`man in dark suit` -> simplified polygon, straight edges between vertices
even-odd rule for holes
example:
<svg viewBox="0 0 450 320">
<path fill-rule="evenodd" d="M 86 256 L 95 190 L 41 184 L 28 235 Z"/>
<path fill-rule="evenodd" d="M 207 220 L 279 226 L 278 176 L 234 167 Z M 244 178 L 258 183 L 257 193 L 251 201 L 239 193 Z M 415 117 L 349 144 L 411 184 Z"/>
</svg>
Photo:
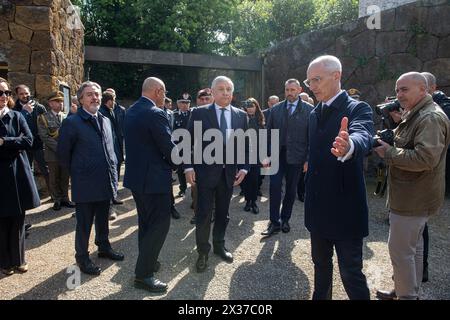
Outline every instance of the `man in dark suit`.
<svg viewBox="0 0 450 320">
<path fill-rule="evenodd" d="M 238 163 L 236 157 L 227 163 L 225 159 L 227 144 L 233 144 L 231 129 L 247 129 L 247 116 L 245 112 L 230 105 L 233 96 L 234 86 L 232 80 L 222 75 L 213 80 L 211 90 L 216 103 L 197 108 L 192 111 L 188 126 L 192 139 L 192 144 L 199 144 L 201 153 L 211 144 L 203 140 L 203 135 L 206 130 L 213 129 L 220 130 L 222 139 L 218 142 L 223 144 L 223 159 L 208 165 L 202 157 L 200 163 L 185 164 L 185 171 L 187 182 L 192 185 L 197 185 L 198 195 L 196 226 L 196 242 L 199 255 L 196 265 L 197 272 L 206 271 L 208 256 L 211 246 L 209 242 L 213 204 L 215 204 L 215 221 L 213 231 L 213 251 L 227 262 L 233 262 L 233 256 L 225 247 L 225 233 L 229 218 L 229 206 L 234 186 L 239 185 L 243 180 L 250 167 L 244 163 Z M 201 125 L 201 136 L 194 134 L 194 125 Z"/>
<path fill-rule="evenodd" d="M 365 276 L 362 272 L 363 262 L 362 256 L 363 238 L 368 235 L 368 209 L 363 168 L 363 158 L 371 150 L 373 130 L 372 109 L 367 103 L 354 100 L 341 88 L 342 65 L 335 56 L 321 56 L 310 63 L 304 83 L 311 89 L 319 103 L 310 115 L 309 132 L 309 160 L 306 178 L 305 209 L 305 224 L 311 235 L 311 247 L 315 273 L 313 299 L 332 299 L 333 261 L 333 248 L 336 250 L 341 278 L 345 289 L 350 299 L 369 299 L 370 295 Z"/>
<path fill-rule="evenodd" d="M 277 233 L 281 230 L 287 234 L 290 230 L 289 221 L 292 213 L 292 209 L 295 199 L 298 182 L 303 171 L 307 170 L 308 140 L 308 131 L 309 115 L 314 107 L 298 98 L 302 90 L 300 83 L 297 79 L 288 79 L 285 84 L 285 93 L 286 99 L 274 106 L 270 110 L 270 116 L 267 122 L 267 128 L 270 134 L 270 130 L 279 130 L 280 134 L 278 143 L 279 149 L 275 150 L 275 146 L 268 145 L 270 154 L 278 153 L 279 157 L 279 168 L 278 172 L 270 177 L 270 221 L 267 228 L 261 235 L 268 236 Z M 281 192 L 283 177 L 286 180 L 285 191 L 282 208 L 280 213 L 280 209 L 282 190 Z"/>
<path fill-rule="evenodd" d="M 123 153 L 123 142 L 120 141 L 119 135 L 122 131 L 119 127 L 118 120 L 114 111 L 114 107 L 116 103 L 115 99 L 115 95 L 110 91 L 105 91 L 102 95 L 102 104 L 100 107 L 99 112 L 103 115 L 110 120 L 111 124 L 114 145 L 114 149 L 117 160 L 117 167 L 119 168 L 124 160 Z M 117 215 L 111 207 L 110 214 L 110 220 L 117 218 Z M 116 205 L 120 205 L 124 203 L 116 198 L 112 199 L 112 203 Z M 120 169 L 118 169 L 118 180 L 120 173 Z"/>
<path fill-rule="evenodd" d="M 111 121 L 98 112 L 101 102 L 101 88 L 97 83 L 88 81 L 82 84 L 77 93 L 78 99 L 82 107 L 75 114 L 64 121 L 60 130 L 60 135 L 57 152 L 60 164 L 70 169 L 72 185 L 72 199 L 76 204 L 76 218 L 77 222 L 75 239 L 76 260 L 82 272 L 93 275 L 101 274 L 101 268 L 97 266 L 90 260 L 88 251 L 90 231 L 95 217 L 96 238 L 95 243 L 98 247 L 98 257 L 119 261 L 124 259 L 124 255 L 113 250 L 109 241 L 109 230 L 108 219 L 110 200 L 116 197 L 117 191 L 117 160 L 115 155 Z"/>
<path fill-rule="evenodd" d="M 151 77 L 144 80 L 141 98 L 130 107 L 126 115 L 124 129 L 127 161 L 125 167 L 124 186 L 131 190 L 137 207 L 139 228 L 138 237 L 139 253 L 135 270 L 135 287 L 144 289 L 153 292 L 163 292 L 167 290 L 167 284 L 157 279 L 154 274 L 159 268 L 158 256 L 166 238 L 170 225 L 172 181 L 172 171 L 171 152 L 175 146 L 171 139 L 171 130 L 167 114 L 162 110 L 165 96 L 165 85 L 160 79 Z"/>
</svg>

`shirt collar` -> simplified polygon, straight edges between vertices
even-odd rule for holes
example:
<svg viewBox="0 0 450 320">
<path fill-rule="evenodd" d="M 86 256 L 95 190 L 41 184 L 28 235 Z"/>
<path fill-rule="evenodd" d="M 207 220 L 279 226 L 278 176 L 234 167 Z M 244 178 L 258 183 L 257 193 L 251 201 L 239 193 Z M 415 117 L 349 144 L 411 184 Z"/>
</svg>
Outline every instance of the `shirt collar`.
<svg viewBox="0 0 450 320">
<path fill-rule="evenodd" d="M 88 114 L 94 117 L 97 117 L 98 116 L 98 112 L 94 114 L 83 108 L 84 111 Z"/>
<path fill-rule="evenodd" d="M 52 110 L 50 111 L 54 114 L 52 115 L 55 115 L 56 117 L 59 116 L 60 113 L 57 113 Z"/>
<path fill-rule="evenodd" d="M 7 107 L 4 107 L 2 111 L 0 113 L 0 118 L 4 118 L 2 117 L 5 116 L 8 112 L 9 114 L 10 109 L 6 106 Z"/>
<path fill-rule="evenodd" d="M 324 103 L 328 106 L 332 106 L 331 105 L 338 97 L 338 96 L 344 92 L 344 90 L 340 90 L 336 95 Z"/>
<path fill-rule="evenodd" d="M 231 107 L 230 105 L 226 106 L 226 107 L 222 107 L 218 105 L 216 103 L 214 104 L 215 106 L 216 111 L 219 111 L 223 108 L 224 108 L 228 111 L 230 111 Z"/>
<path fill-rule="evenodd" d="M 291 102 L 287 100 L 287 106 L 289 106 L 291 104 L 295 106 L 297 106 L 299 102 L 300 98 L 299 97 L 296 101 L 292 102 Z"/>
</svg>

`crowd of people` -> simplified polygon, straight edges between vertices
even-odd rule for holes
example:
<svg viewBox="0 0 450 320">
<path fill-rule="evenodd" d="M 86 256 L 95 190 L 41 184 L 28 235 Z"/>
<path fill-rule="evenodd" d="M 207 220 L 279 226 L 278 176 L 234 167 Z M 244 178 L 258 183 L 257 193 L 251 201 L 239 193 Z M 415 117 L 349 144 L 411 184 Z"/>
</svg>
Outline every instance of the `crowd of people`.
<svg viewBox="0 0 450 320">
<path fill-rule="evenodd" d="M 142 96 L 127 109 L 117 103 L 115 89 L 102 90 L 99 84 L 89 81 L 81 84 L 67 117 L 63 111 L 64 94 L 57 92 L 48 97 L 48 109 L 30 98 L 30 89 L 25 85 L 16 86 L 17 103 L 13 101 L 10 83 L 0 78 L 0 203 L 0 268 L 6 276 L 29 270 L 25 258 L 25 211 L 39 206 L 40 202 L 32 170 L 34 166 L 44 177 L 56 210 L 63 206 L 75 208 L 75 260 L 81 271 L 92 276 L 103 272 L 91 259 L 88 250 L 90 233 L 94 223 L 98 257 L 119 261 L 126 259 L 124 254 L 113 249 L 109 239 L 109 220 L 116 217 L 112 206 L 123 204 L 117 196 L 121 165 L 125 163 L 123 186 L 131 190 L 136 205 L 138 220 L 138 257 L 135 270 L 134 286 L 153 292 L 166 292 L 169 286 L 154 275 L 162 268 L 158 258 L 169 230 L 171 218 L 179 220 L 180 214 L 175 207 L 173 172 L 178 175 L 179 191 L 176 197 L 184 198 L 190 185 L 197 251 L 196 272 L 204 272 L 208 267 L 208 257 L 211 250 L 228 264 L 235 259 L 226 245 L 226 229 L 230 218 L 229 207 L 234 188 L 241 185 L 241 194 L 245 199 L 244 211 L 259 215 L 258 198 L 264 177 L 261 170 L 271 168 L 275 157 L 278 164 L 276 172 L 270 175 L 268 225 L 261 235 L 267 237 L 290 232 L 290 220 L 295 199 L 304 202 L 306 227 L 311 237 L 311 256 L 314 267 L 313 299 L 332 299 L 333 252 L 336 251 L 341 279 L 349 299 L 371 299 L 363 267 L 363 240 L 369 233 L 367 194 L 364 175 L 364 159 L 373 151 L 388 164 L 390 225 L 388 245 L 393 268 L 394 290 L 376 291 L 379 299 L 418 299 L 420 284 L 429 274 L 424 259 L 424 237 L 428 238 L 427 219 L 439 211 L 443 203 L 448 169 L 450 134 L 450 105 L 448 98 L 436 102 L 436 80 L 431 73 L 408 72 L 398 78 L 395 89 L 401 109 L 390 113 L 396 123 L 393 145 L 376 138 L 372 109 L 357 89 L 343 90 L 341 82 L 342 64 L 336 56 L 321 56 L 310 62 L 304 83 L 312 95 L 305 93 L 299 79 L 289 79 L 284 83 L 285 97 L 270 96 L 265 111 L 255 98 L 248 97 L 239 108 L 232 105 L 234 84 L 230 78 L 223 76 L 216 77 L 209 88 L 198 90 L 195 107 L 191 107 L 192 99 L 189 93 L 180 94 L 174 107 L 161 78 L 149 77 L 142 83 Z M 243 160 L 231 151 L 238 138 L 232 133 L 239 129 L 258 132 L 267 129 L 269 156 L 250 163 L 247 156 L 251 149 L 260 147 L 259 141 L 246 141 Z M 196 158 L 194 150 L 197 146 L 202 153 L 210 149 L 215 142 L 204 138 L 209 129 L 217 129 L 221 142 L 216 149 L 234 161 L 211 162 Z M 176 165 L 172 154 L 180 154 L 183 141 L 190 141 L 190 160 Z M 174 140 L 173 131 L 184 128 L 185 135 Z M 272 144 L 274 131 L 279 140 Z M 70 179 L 71 199 L 68 193 Z"/>
</svg>

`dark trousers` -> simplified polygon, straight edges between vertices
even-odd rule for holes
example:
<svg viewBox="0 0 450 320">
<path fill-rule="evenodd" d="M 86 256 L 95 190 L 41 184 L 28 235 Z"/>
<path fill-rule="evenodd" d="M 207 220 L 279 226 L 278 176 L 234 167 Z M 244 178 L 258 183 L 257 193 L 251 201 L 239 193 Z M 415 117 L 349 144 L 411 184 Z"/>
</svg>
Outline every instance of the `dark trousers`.
<svg viewBox="0 0 450 320">
<path fill-rule="evenodd" d="M 197 251 L 201 254 L 208 254 L 211 248 L 209 240 L 211 225 L 211 219 L 213 210 L 213 206 L 215 203 L 215 220 L 213 230 L 213 243 L 214 247 L 220 248 L 224 246 L 226 240 L 224 240 L 226 229 L 229 219 L 229 206 L 233 191 L 233 188 L 228 187 L 226 183 L 225 170 L 222 171 L 222 176 L 217 186 L 213 188 L 203 186 L 200 180 L 197 184 L 197 201 L 196 224 L 196 237 Z"/>
<path fill-rule="evenodd" d="M 299 198 L 305 194 L 305 180 L 304 182 L 305 177 L 305 173 L 303 172 L 303 168 L 301 168 L 301 170 L 298 183 L 297 186 L 297 194 Z"/>
<path fill-rule="evenodd" d="M 242 183 L 242 187 L 246 201 L 255 201 L 257 200 L 257 196 L 260 172 L 260 167 L 256 165 L 252 165 L 249 171 L 244 179 Z"/>
<path fill-rule="evenodd" d="M 428 224 L 425 224 L 425 226 L 422 236 L 423 234 L 423 246 L 424 244 L 423 253 L 423 265 L 424 271 L 427 267 L 428 269 L 428 261 L 429 243 L 429 237 L 428 228 Z"/>
<path fill-rule="evenodd" d="M 33 161 L 35 160 L 38 165 L 39 171 L 44 177 L 48 177 L 49 175 L 47 164 L 44 157 L 44 153 L 43 149 L 38 149 L 36 150 L 26 150 L 27 154 L 31 168 L 35 168 L 33 166 Z"/>
<path fill-rule="evenodd" d="M 314 285 L 313 300 L 330 300 L 332 296 L 333 266 L 332 257 L 333 259 L 333 248 L 336 249 L 340 274 L 343 284 L 348 296 L 352 300 L 370 300 L 370 295 L 365 275 L 362 272 L 363 262 L 362 253 L 363 239 L 345 240 L 332 240 L 326 239 L 311 233 L 311 244 L 312 258 L 314 265 Z"/>
<path fill-rule="evenodd" d="M 109 226 L 108 221 L 110 204 L 110 200 L 106 200 L 104 201 L 85 203 L 76 203 L 76 233 L 75 238 L 76 261 L 79 263 L 85 262 L 89 257 L 88 247 L 89 245 L 89 239 L 95 216 L 95 243 L 98 247 L 98 251 L 108 251 L 111 247 L 109 240 Z"/>
<path fill-rule="evenodd" d="M 118 162 L 117 167 L 118 181 L 120 181 L 121 167 L 123 162 L 121 161 L 122 162 Z"/>
<path fill-rule="evenodd" d="M 181 168 L 178 168 L 177 171 L 178 178 L 180 186 L 179 184 L 179 187 L 181 192 L 185 193 L 186 189 L 187 189 L 187 185 L 186 178 L 184 172 L 185 171 Z"/>
<path fill-rule="evenodd" d="M 50 190 L 51 196 L 55 202 L 68 201 L 69 199 L 68 195 L 69 177 L 69 173 L 68 169 L 59 165 L 59 162 L 48 162 Z"/>
<path fill-rule="evenodd" d="M 287 222 L 290 218 L 295 200 L 297 185 L 302 169 L 302 164 L 287 164 L 285 151 L 280 151 L 280 160 L 278 172 L 270 177 L 270 220 L 273 224 L 278 225 L 280 224 L 280 219 Z M 286 180 L 285 191 L 282 208 L 280 214 L 280 209 L 283 177 Z"/>
<path fill-rule="evenodd" d="M 162 247 L 165 241 L 170 225 L 171 202 L 169 193 L 165 194 L 145 194 L 133 192 L 133 197 L 135 201 L 138 215 L 138 248 L 139 252 L 135 270 L 135 274 L 136 278 L 143 279 L 153 276 L 153 271 Z"/>
<path fill-rule="evenodd" d="M 25 212 L 23 215 L 10 217 L 4 217 L 0 218 L 0 269 L 9 269 L 15 267 L 21 266 L 25 264 L 25 231 L 24 224 Z"/>
</svg>

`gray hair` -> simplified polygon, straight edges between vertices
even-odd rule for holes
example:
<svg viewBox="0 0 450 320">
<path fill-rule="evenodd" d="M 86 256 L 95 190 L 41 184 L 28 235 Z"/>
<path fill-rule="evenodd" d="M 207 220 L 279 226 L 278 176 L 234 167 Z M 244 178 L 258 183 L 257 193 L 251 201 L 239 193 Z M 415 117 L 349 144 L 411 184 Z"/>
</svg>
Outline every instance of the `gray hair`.
<svg viewBox="0 0 450 320">
<path fill-rule="evenodd" d="M 432 86 L 436 86 L 436 78 L 432 73 L 428 72 L 422 72 L 421 75 L 422 75 L 426 78 L 429 90 Z"/>
<path fill-rule="evenodd" d="M 296 84 L 300 87 L 301 86 L 299 81 L 297 79 L 293 78 L 289 79 L 285 82 L 285 87 L 289 84 L 295 83 Z"/>
<path fill-rule="evenodd" d="M 165 86 L 164 82 L 158 78 L 154 77 L 149 77 L 145 79 L 142 86 L 142 92 L 146 92 L 154 88 L 159 88 L 159 86 Z"/>
<path fill-rule="evenodd" d="M 231 79 L 225 76 L 218 76 L 213 80 L 211 85 L 211 89 L 215 88 L 218 84 L 218 83 L 225 82 L 229 83 L 231 86 L 232 92 L 234 92 L 234 84 Z"/>
<path fill-rule="evenodd" d="M 84 90 L 88 87 L 96 87 L 101 92 L 102 92 L 101 87 L 98 83 L 90 81 L 85 81 L 87 82 L 82 83 L 80 87 L 77 92 L 77 97 L 78 101 L 80 101 L 83 95 Z"/>
<path fill-rule="evenodd" d="M 397 81 L 403 78 L 410 78 L 417 83 L 424 85 L 427 89 L 428 88 L 428 84 L 427 79 L 424 75 L 418 72 L 407 72 L 409 73 L 405 73 L 400 76 Z"/>
<path fill-rule="evenodd" d="M 273 95 L 269 97 L 268 100 L 270 100 L 275 99 L 279 101 L 279 97 L 275 95 Z"/>
<path fill-rule="evenodd" d="M 318 57 L 312 61 L 309 65 L 308 70 L 312 65 L 317 64 L 322 64 L 327 71 L 332 72 L 337 71 L 342 72 L 342 65 L 340 61 L 337 57 L 330 55 L 324 55 Z"/>
</svg>

